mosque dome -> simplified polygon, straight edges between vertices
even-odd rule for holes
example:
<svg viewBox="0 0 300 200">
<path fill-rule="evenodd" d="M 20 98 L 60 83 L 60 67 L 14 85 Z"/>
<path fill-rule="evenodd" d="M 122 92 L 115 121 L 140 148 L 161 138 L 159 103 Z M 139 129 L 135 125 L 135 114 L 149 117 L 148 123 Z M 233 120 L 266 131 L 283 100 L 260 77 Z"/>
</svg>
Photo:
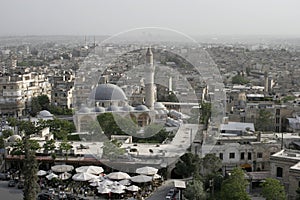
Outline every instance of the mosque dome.
<svg viewBox="0 0 300 200">
<path fill-rule="evenodd" d="M 127 106 L 129 105 L 122 107 L 122 111 L 128 111 L 126 112 L 130 111 L 133 111 L 135 109 L 131 106 Z"/>
<path fill-rule="evenodd" d="M 157 109 L 166 109 L 166 107 L 162 104 L 164 103 L 159 102 L 155 102 L 154 104 L 154 108 Z"/>
<path fill-rule="evenodd" d="M 115 112 L 120 111 L 120 108 L 116 106 L 112 105 L 111 107 L 110 105 L 107 109 L 107 111 Z"/>
<path fill-rule="evenodd" d="M 135 110 L 138 111 L 149 111 L 149 109 L 144 105 L 137 105 L 139 106 L 135 107 Z"/>
<path fill-rule="evenodd" d="M 121 88 L 116 85 L 112 84 L 101 84 L 92 90 L 92 92 L 89 97 L 91 100 L 100 101 L 126 101 L 127 99 L 127 98 L 124 92 Z"/>
<path fill-rule="evenodd" d="M 45 117 L 53 117 L 53 116 L 50 112 L 46 110 L 43 110 L 39 112 L 39 116 L 47 118 Z"/>
<path fill-rule="evenodd" d="M 20 135 L 13 135 L 9 137 L 8 142 L 13 143 L 17 141 L 18 140 L 20 140 L 21 142 L 22 138 Z"/>
<path fill-rule="evenodd" d="M 90 111 L 90 109 L 88 107 L 84 106 L 83 107 L 82 106 L 78 112 L 79 113 L 89 113 Z"/>
<path fill-rule="evenodd" d="M 93 110 L 93 112 L 105 112 L 105 108 L 103 107 L 95 107 Z"/>
</svg>

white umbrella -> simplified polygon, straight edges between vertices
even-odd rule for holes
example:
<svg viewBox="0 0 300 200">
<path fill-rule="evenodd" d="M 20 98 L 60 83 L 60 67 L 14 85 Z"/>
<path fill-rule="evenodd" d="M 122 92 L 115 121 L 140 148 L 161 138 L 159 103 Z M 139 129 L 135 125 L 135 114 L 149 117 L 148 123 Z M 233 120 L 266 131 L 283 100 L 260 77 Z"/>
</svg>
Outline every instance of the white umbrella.
<svg viewBox="0 0 300 200">
<path fill-rule="evenodd" d="M 74 168 L 72 165 L 54 165 L 56 166 L 52 166 L 51 169 L 52 171 L 61 173 L 64 172 L 72 171 Z"/>
<path fill-rule="evenodd" d="M 114 193 L 120 194 L 125 193 L 125 190 L 124 190 L 120 188 L 113 188 L 112 187 L 111 192 Z"/>
<path fill-rule="evenodd" d="M 127 179 L 126 179 L 119 181 L 120 184 L 126 186 L 130 185 L 131 183 L 131 181 Z"/>
<path fill-rule="evenodd" d="M 53 173 L 50 174 L 45 177 L 49 180 L 52 180 L 54 178 L 58 178 L 58 175 L 57 175 Z"/>
<path fill-rule="evenodd" d="M 103 186 L 103 183 L 99 181 L 98 182 L 94 182 L 90 183 L 90 186 L 99 187 L 99 186 Z"/>
<path fill-rule="evenodd" d="M 114 184 L 110 186 L 113 187 L 111 188 L 123 190 L 127 187 L 123 185 L 122 185 L 117 182 L 114 182 Z"/>
<path fill-rule="evenodd" d="M 138 183 L 143 183 L 152 181 L 152 177 L 144 175 L 136 175 L 138 176 L 131 177 L 131 181 Z"/>
<path fill-rule="evenodd" d="M 98 193 L 105 194 L 112 192 L 110 191 L 112 190 L 106 187 L 99 187 L 101 188 L 96 188 L 98 189 Z"/>
<path fill-rule="evenodd" d="M 130 185 L 132 186 L 126 187 L 126 190 L 133 191 L 138 191 L 140 188 L 139 187 L 135 185 Z"/>
<path fill-rule="evenodd" d="M 94 178 L 98 177 L 92 174 L 86 173 L 81 173 L 73 175 L 72 179 L 76 181 L 87 181 L 93 178 Z"/>
<path fill-rule="evenodd" d="M 127 173 L 121 172 L 113 172 L 109 174 L 105 177 L 108 177 L 110 179 L 117 180 L 130 179 L 130 177 Z"/>
<path fill-rule="evenodd" d="M 101 182 L 104 186 L 108 186 L 113 185 L 113 181 L 109 180 L 110 179 L 106 179 Z"/>
<path fill-rule="evenodd" d="M 66 180 L 72 177 L 72 174 L 68 173 L 69 172 L 65 172 L 60 174 L 59 173 L 58 178 L 62 180 Z"/>
<path fill-rule="evenodd" d="M 149 175 L 153 175 L 157 173 L 158 169 L 157 169 L 153 167 L 146 166 L 144 167 L 143 167 L 136 169 L 136 173 L 140 174 Z"/>
<path fill-rule="evenodd" d="M 79 167 L 75 169 L 77 173 L 81 173 L 84 172 L 92 174 L 99 174 L 103 172 L 104 172 L 103 168 L 98 166 L 81 166 L 83 167 Z"/>
<path fill-rule="evenodd" d="M 47 172 L 43 170 L 39 170 L 37 173 L 37 176 L 43 176 L 47 174 Z"/>
<path fill-rule="evenodd" d="M 100 182 L 101 180 L 101 178 L 100 177 L 96 177 L 91 179 L 87 182 L 93 183 L 94 182 Z"/>
</svg>

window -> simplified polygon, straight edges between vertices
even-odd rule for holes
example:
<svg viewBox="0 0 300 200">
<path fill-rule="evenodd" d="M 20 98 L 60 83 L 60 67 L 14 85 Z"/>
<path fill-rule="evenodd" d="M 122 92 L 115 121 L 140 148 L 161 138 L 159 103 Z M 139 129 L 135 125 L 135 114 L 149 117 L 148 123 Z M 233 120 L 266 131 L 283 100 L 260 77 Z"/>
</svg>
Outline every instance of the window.
<svg viewBox="0 0 300 200">
<path fill-rule="evenodd" d="M 229 156 L 230 159 L 234 159 L 235 157 L 235 153 L 230 153 Z"/>
<path fill-rule="evenodd" d="M 249 151 L 248 154 L 248 160 L 252 160 L 252 155 Z"/>
<path fill-rule="evenodd" d="M 283 177 L 283 169 L 281 167 L 277 167 L 276 172 L 276 177 Z"/>
<path fill-rule="evenodd" d="M 258 153 L 257 154 L 257 158 L 262 158 L 263 154 L 260 152 Z"/>
<path fill-rule="evenodd" d="M 219 153 L 219 157 L 222 161 L 223 159 L 223 153 Z"/>
<path fill-rule="evenodd" d="M 6 89 L 6 86 L 3 86 L 3 89 Z"/>
<path fill-rule="evenodd" d="M 246 159 L 245 158 L 245 154 L 246 153 L 242 152 L 240 158 L 242 160 Z"/>
</svg>

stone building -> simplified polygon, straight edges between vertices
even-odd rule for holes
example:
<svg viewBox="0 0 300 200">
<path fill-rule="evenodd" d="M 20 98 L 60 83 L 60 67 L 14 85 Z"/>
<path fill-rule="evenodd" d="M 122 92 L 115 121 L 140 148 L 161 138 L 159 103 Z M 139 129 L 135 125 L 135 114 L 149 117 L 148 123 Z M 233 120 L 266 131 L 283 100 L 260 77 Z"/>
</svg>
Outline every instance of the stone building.
<svg viewBox="0 0 300 200">
<path fill-rule="evenodd" d="M 288 199 L 291 200 L 295 200 L 297 195 L 296 190 L 299 188 L 300 184 L 300 151 L 293 150 L 289 149 L 284 149 L 272 155 L 270 159 L 271 173 L 271 177 L 274 178 L 278 179 L 285 187 L 286 191 L 288 194 Z"/>
</svg>

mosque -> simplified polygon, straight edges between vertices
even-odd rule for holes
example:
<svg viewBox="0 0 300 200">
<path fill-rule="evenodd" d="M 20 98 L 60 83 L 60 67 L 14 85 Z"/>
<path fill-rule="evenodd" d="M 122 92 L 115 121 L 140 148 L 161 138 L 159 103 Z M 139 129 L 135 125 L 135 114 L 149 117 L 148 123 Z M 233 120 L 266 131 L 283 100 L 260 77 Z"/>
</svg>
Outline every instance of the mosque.
<svg viewBox="0 0 300 200">
<path fill-rule="evenodd" d="M 84 132 L 85 127 L 88 126 L 89 122 L 96 120 L 97 116 L 104 113 L 112 113 L 117 114 L 123 117 L 130 118 L 137 123 L 139 127 L 143 127 L 148 125 L 151 123 L 166 122 L 168 115 L 168 111 L 164 105 L 160 102 L 156 102 L 156 88 L 154 83 L 154 79 L 155 67 L 153 61 L 153 54 L 150 47 L 148 48 L 146 54 L 145 79 L 144 96 L 144 100 L 143 104 L 133 106 L 129 104 L 129 101 L 124 92 L 119 86 L 109 83 L 105 77 L 101 77 L 101 78 L 97 86 L 93 88 L 88 98 L 87 105 L 83 105 L 75 114 L 75 123 L 77 127 L 77 132 Z"/>
</svg>

